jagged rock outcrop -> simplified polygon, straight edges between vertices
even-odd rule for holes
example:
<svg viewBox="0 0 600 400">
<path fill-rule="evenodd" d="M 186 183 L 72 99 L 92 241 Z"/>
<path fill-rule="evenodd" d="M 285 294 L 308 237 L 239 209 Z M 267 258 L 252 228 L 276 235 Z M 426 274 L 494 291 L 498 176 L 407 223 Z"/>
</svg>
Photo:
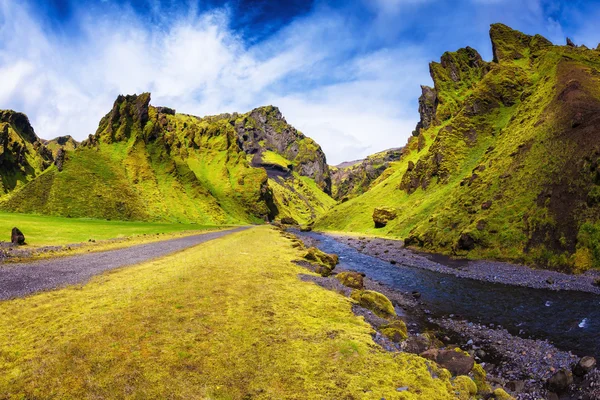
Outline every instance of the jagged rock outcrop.
<svg viewBox="0 0 600 400">
<path fill-rule="evenodd" d="M 69 135 L 64 136 L 60 136 L 50 140 L 41 140 L 47 148 L 51 151 L 55 158 L 59 150 L 62 149 L 66 151 L 73 151 L 81 144 Z"/>
<path fill-rule="evenodd" d="M 418 100 L 419 104 L 419 110 L 420 120 L 417 124 L 416 128 L 413 132 L 413 136 L 418 136 L 422 128 L 423 129 L 428 129 L 434 122 L 436 118 L 436 112 L 438 104 L 438 100 L 436 91 L 432 88 L 427 86 L 421 85 L 422 93 Z"/>
<path fill-rule="evenodd" d="M 238 135 L 238 142 L 241 148 L 248 154 L 259 154 L 265 151 L 274 151 L 290 161 L 293 169 L 301 175 L 312 178 L 326 194 L 331 194 L 331 179 L 325 155 L 318 144 L 288 124 L 278 108 L 271 106 L 256 108 L 240 119 L 236 120 L 235 128 Z"/>
<path fill-rule="evenodd" d="M 402 148 L 395 148 L 373 154 L 362 160 L 343 163 L 335 167 L 330 166 L 332 185 L 332 195 L 334 199 L 344 201 L 361 194 L 367 191 L 372 184 L 385 172 L 392 162 L 400 160 L 402 156 Z"/>
<path fill-rule="evenodd" d="M 39 139 L 32 128 L 26 115 L 12 110 L 0 110 L 0 195 L 12 191 L 18 184 L 30 181 L 51 165 L 53 159 L 52 154 Z"/>
</svg>

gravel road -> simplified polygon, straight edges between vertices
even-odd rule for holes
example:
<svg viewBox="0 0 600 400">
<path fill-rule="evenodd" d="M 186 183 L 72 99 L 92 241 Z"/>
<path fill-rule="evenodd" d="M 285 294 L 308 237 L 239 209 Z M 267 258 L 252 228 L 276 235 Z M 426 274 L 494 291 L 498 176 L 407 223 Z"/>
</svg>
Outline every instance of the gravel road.
<svg viewBox="0 0 600 400">
<path fill-rule="evenodd" d="M 146 261 L 194 246 L 247 228 L 243 227 L 224 231 L 212 232 L 146 244 L 138 245 L 122 249 L 88 254 L 23 263 L 0 265 L 0 300 L 22 297 L 40 291 L 54 289 L 62 286 L 86 282 L 93 276 L 105 271 Z"/>
</svg>

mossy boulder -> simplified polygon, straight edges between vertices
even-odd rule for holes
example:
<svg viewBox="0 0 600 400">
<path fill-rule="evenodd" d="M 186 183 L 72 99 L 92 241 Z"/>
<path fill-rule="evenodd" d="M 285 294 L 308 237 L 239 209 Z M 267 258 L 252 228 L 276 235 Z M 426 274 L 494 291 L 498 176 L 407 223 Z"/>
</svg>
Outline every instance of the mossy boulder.
<svg viewBox="0 0 600 400">
<path fill-rule="evenodd" d="M 351 271 L 345 271 L 337 274 L 336 277 L 343 285 L 355 289 L 364 289 L 364 279 L 363 275 L 357 272 Z"/>
<path fill-rule="evenodd" d="M 382 228 L 386 226 L 389 221 L 394 220 L 397 216 L 397 212 L 395 209 L 387 207 L 379 207 L 374 209 L 372 217 L 376 228 Z"/>
<path fill-rule="evenodd" d="M 514 400 L 514 398 L 507 393 L 507 392 L 500 388 L 499 388 L 495 390 L 494 389 L 493 395 L 494 397 L 492 398 L 499 400 Z"/>
<path fill-rule="evenodd" d="M 329 276 L 339 261 L 338 255 L 332 254 L 328 254 L 314 247 L 307 248 L 307 252 L 304 257 L 307 260 L 313 262 L 317 264 L 316 271 L 323 276 Z"/>
<path fill-rule="evenodd" d="M 462 375 L 457 377 L 456 377 L 452 383 L 458 393 L 458 398 L 460 399 L 469 400 L 473 395 L 477 394 L 477 387 L 475 383 L 471 378 L 467 376 Z"/>
<path fill-rule="evenodd" d="M 386 296 L 378 292 L 369 290 L 356 290 L 351 293 L 351 298 L 359 303 L 363 307 L 373 311 L 377 315 L 383 318 L 388 318 L 396 316 L 396 312 L 392 303 Z"/>
<path fill-rule="evenodd" d="M 385 336 L 394 342 L 398 343 L 408 338 L 408 334 L 407 327 L 404 321 L 397 318 L 388 324 L 380 326 L 379 331 Z"/>
<path fill-rule="evenodd" d="M 473 368 L 472 371 L 473 380 L 477 386 L 478 392 L 480 394 L 488 394 L 491 392 L 491 388 L 487 380 L 487 374 L 481 365 L 476 363 Z"/>
</svg>

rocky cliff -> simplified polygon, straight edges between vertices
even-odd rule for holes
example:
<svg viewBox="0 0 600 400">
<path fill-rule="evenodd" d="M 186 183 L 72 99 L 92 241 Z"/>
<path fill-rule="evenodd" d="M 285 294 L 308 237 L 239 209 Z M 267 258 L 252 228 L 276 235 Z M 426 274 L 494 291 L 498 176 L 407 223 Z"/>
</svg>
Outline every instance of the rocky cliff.
<svg viewBox="0 0 600 400">
<path fill-rule="evenodd" d="M 466 48 L 444 54 L 440 61 L 429 64 L 434 87 L 424 87 L 419 103 L 420 121 L 399 162 L 391 166 L 388 177 L 379 181 L 365 194 L 338 206 L 318 222 L 317 228 L 370 232 L 408 239 L 407 243 L 430 250 L 463 256 L 512 260 L 555 268 L 579 271 L 600 266 L 600 180 L 597 175 L 600 150 L 600 52 L 572 44 L 558 47 L 539 35 L 527 35 L 500 24 L 493 24 L 490 30 L 494 60 L 485 62 L 474 49 Z M 376 207 L 387 207 L 395 210 L 397 217 L 383 228 L 376 228 L 370 217 Z"/>
</svg>

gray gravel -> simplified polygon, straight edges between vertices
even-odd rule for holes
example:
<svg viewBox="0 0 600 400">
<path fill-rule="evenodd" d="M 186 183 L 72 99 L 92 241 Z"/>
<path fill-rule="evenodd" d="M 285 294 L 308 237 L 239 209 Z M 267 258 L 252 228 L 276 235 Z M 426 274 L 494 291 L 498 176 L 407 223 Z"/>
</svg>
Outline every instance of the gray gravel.
<svg viewBox="0 0 600 400">
<path fill-rule="evenodd" d="M 234 229 L 207 233 L 146 244 L 138 245 L 122 249 L 32 262 L 0 265 L 0 301 L 23 296 L 68 285 L 84 283 L 92 277 L 105 271 L 142 262 L 173 253 L 248 228 L 242 227 Z"/>
</svg>

